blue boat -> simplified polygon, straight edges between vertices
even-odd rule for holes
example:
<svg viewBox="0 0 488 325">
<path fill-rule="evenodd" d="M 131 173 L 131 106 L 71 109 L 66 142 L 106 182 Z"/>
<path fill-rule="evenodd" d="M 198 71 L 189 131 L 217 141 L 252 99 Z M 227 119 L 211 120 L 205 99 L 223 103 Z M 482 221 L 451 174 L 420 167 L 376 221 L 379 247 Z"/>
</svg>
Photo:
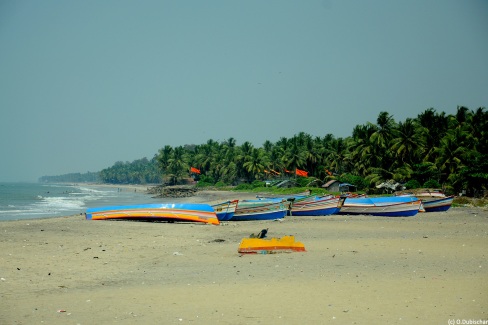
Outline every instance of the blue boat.
<svg viewBox="0 0 488 325">
<path fill-rule="evenodd" d="M 339 214 L 344 215 L 368 215 L 394 217 L 402 217 L 415 216 L 422 207 L 422 201 L 415 197 L 360 197 L 362 198 L 341 197 L 339 204 L 340 209 Z"/>
<path fill-rule="evenodd" d="M 277 199 L 279 200 L 273 199 L 269 200 L 247 200 L 239 201 L 234 215 L 229 221 L 239 221 L 262 220 L 270 220 L 281 219 L 285 217 L 288 211 L 290 206 L 290 202 L 285 200 Z"/>
<path fill-rule="evenodd" d="M 398 192 L 394 195 L 401 197 L 416 197 L 422 201 L 425 212 L 440 212 L 449 210 L 453 202 L 454 196 L 446 196 L 441 190 L 433 189 L 416 189 L 409 192 Z"/>
<path fill-rule="evenodd" d="M 217 217 L 219 221 L 228 221 L 233 217 L 237 207 L 239 200 L 231 200 L 233 201 L 228 201 L 217 204 L 212 205 L 213 208 L 216 213 Z"/>
<path fill-rule="evenodd" d="M 441 212 L 449 210 L 453 202 L 454 196 L 447 196 L 443 198 L 433 198 L 429 199 L 425 198 L 421 198 L 424 208 L 426 212 Z"/>
<path fill-rule="evenodd" d="M 175 221 L 200 222 L 218 225 L 219 221 L 213 208 L 207 204 L 185 203 L 170 204 L 146 204 L 122 206 L 111 206 L 88 208 L 85 216 L 86 220 L 106 220 L 115 219 L 130 220 L 153 221 Z"/>
<path fill-rule="evenodd" d="M 330 195 L 326 196 L 313 196 L 299 200 L 293 202 L 291 208 L 291 216 L 323 216 L 335 214 L 339 212 L 340 208 L 338 207 L 339 203 L 339 197 Z"/>
</svg>

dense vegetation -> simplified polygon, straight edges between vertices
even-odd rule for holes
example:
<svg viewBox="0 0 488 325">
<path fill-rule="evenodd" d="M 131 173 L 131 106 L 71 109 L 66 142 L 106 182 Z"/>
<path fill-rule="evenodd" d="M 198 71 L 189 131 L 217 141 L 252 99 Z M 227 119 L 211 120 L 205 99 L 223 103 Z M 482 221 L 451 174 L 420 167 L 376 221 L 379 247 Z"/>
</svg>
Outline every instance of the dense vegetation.
<svg viewBox="0 0 488 325">
<path fill-rule="evenodd" d="M 145 158 L 129 163 L 118 162 L 113 166 L 100 172 L 100 181 L 112 183 L 156 183 L 162 181 L 176 183 L 189 176 L 190 167 L 198 168 L 202 174 L 191 174 L 203 184 L 223 185 L 283 178 L 295 178 L 296 168 L 309 172 L 307 182 L 317 179 L 318 183 L 333 179 L 354 184 L 360 189 L 374 189 L 377 184 L 390 180 L 402 183 L 411 188 L 420 187 L 442 187 L 448 193 L 458 193 L 465 189 L 468 195 L 481 195 L 488 187 L 488 152 L 487 125 L 488 114 L 482 106 L 475 111 L 459 106 L 455 115 L 447 115 L 430 108 L 415 117 L 398 122 L 388 112 L 380 112 L 375 123 L 368 123 L 354 127 L 351 137 L 337 138 L 330 133 L 318 138 L 302 132 L 290 138 L 281 137 L 276 143 L 265 141 L 261 147 L 255 147 L 248 141 L 239 146 L 233 137 L 219 143 L 211 139 L 204 144 L 173 147 L 166 145 L 150 160 Z"/>
<path fill-rule="evenodd" d="M 89 172 L 85 173 L 71 173 L 62 175 L 52 176 L 43 176 L 39 178 L 39 182 L 45 182 L 58 183 L 62 182 L 79 183 L 96 182 L 100 181 L 98 172 Z"/>
</svg>

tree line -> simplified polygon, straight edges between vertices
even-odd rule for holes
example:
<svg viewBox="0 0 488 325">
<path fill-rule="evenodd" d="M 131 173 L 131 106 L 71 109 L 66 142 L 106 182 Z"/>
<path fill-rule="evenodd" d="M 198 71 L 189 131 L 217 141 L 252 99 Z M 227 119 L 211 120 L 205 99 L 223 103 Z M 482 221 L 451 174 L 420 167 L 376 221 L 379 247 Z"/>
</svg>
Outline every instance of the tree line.
<svg viewBox="0 0 488 325">
<path fill-rule="evenodd" d="M 243 181 L 248 182 L 278 178 L 293 177 L 296 169 L 308 172 L 308 177 L 324 181 L 335 179 L 353 184 L 362 190 L 374 189 L 377 184 L 390 180 L 406 184 L 409 188 L 424 187 L 441 187 L 448 193 L 458 193 L 464 190 L 471 195 L 481 195 L 488 187 L 488 143 L 486 134 L 488 115 L 483 106 L 474 111 L 460 105 L 454 115 L 438 112 L 433 108 L 427 109 L 416 117 L 397 122 L 389 112 L 380 112 L 375 122 L 354 126 L 351 136 L 343 138 L 328 134 L 314 137 L 302 131 L 290 138 L 282 137 L 276 142 L 266 140 L 261 147 L 256 147 L 248 141 L 239 146 L 233 137 L 221 142 L 210 139 L 204 144 L 173 147 L 165 144 L 151 160 L 145 158 L 129 163 L 117 162 L 111 167 L 99 172 L 100 181 L 111 183 L 158 183 L 164 181 L 174 184 L 189 176 L 191 166 L 201 172 L 192 176 L 211 184 L 233 185 Z"/>
</svg>

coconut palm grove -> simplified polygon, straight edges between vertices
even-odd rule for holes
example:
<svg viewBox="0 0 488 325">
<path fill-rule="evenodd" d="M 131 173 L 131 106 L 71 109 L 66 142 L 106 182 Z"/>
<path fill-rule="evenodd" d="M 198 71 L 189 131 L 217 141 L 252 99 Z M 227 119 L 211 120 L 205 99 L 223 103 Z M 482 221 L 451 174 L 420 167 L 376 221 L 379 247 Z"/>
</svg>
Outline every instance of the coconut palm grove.
<svg viewBox="0 0 488 325">
<path fill-rule="evenodd" d="M 220 142 L 209 139 L 205 144 L 191 144 L 174 147 L 165 144 L 151 159 L 144 158 L 129 162 L 119 162 L 97 173 L 73 174 L 58 176 L 42 176 L 39 181 L 66 181 L 68 176 L 73 181 L 96 181 L 115 184 L 152 184 L 157 183 L 178 184 L 191 177 L 198 181 L 199 186 L 222 186 L 242 184 L 262 184 L 266 180 L 294 179 L 300 184 L 321 184 L 332 179 L 355 185 L 358 190 L 375 191 L 377 185 L 386 181 L 400 182 L 408 189 L 423 187 L 441 188 L 448 194 L 464 193 L 470 196 L 484 196 L 488 185 L 488 114 L 483 106 L 473 111 L 461 105 L 453 116 L 432 108 L 427 109 L 415 118 L 397 121 L 387 112 L 380 112 L 375 122 L 354 126 L 351 136 L 343 138 L 328 134 L 314 137 L 302 131 L 290 138 L 282 137 L 275 143 L 267 140 L 259 148 L 247 141 L 238 146 L 232 137 Z"/>
</svg>

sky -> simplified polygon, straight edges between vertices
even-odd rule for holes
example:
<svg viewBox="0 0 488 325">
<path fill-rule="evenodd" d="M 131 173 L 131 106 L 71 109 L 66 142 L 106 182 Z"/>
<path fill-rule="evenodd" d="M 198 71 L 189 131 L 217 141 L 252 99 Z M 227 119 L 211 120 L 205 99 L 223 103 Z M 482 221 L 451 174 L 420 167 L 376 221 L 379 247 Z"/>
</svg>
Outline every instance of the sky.
<svg viewBox="0 0 488 325">
<path fill-rule="evenodd" d="M 301 132 L 320 137 L 331 134 L 337 137 L 351 136 L 354 126 L 375 122 L 380 112 L 389 112 L 397 122 L 414 117 L 430 108 L 453 115 L 461 104 L 473 110 L 488 106 L 488 1 L 484 0 L 373 0 L 369 1 L 315 0 L 169 1 L 85 0 L 81 1 L 49 0 L 0 0 L 0 181 L 36 181 L 40 176 L 101 171 L 119 161 L 131 161 L 145 157 L 151 159 L 164 145 L 204 144 L 210 139 L 221 142 L 233 137 L 238 145 L 248 141 L 258 148 L 267 140 L 275 142 L 282 137 L 290 138 Z"/>
</svg>

